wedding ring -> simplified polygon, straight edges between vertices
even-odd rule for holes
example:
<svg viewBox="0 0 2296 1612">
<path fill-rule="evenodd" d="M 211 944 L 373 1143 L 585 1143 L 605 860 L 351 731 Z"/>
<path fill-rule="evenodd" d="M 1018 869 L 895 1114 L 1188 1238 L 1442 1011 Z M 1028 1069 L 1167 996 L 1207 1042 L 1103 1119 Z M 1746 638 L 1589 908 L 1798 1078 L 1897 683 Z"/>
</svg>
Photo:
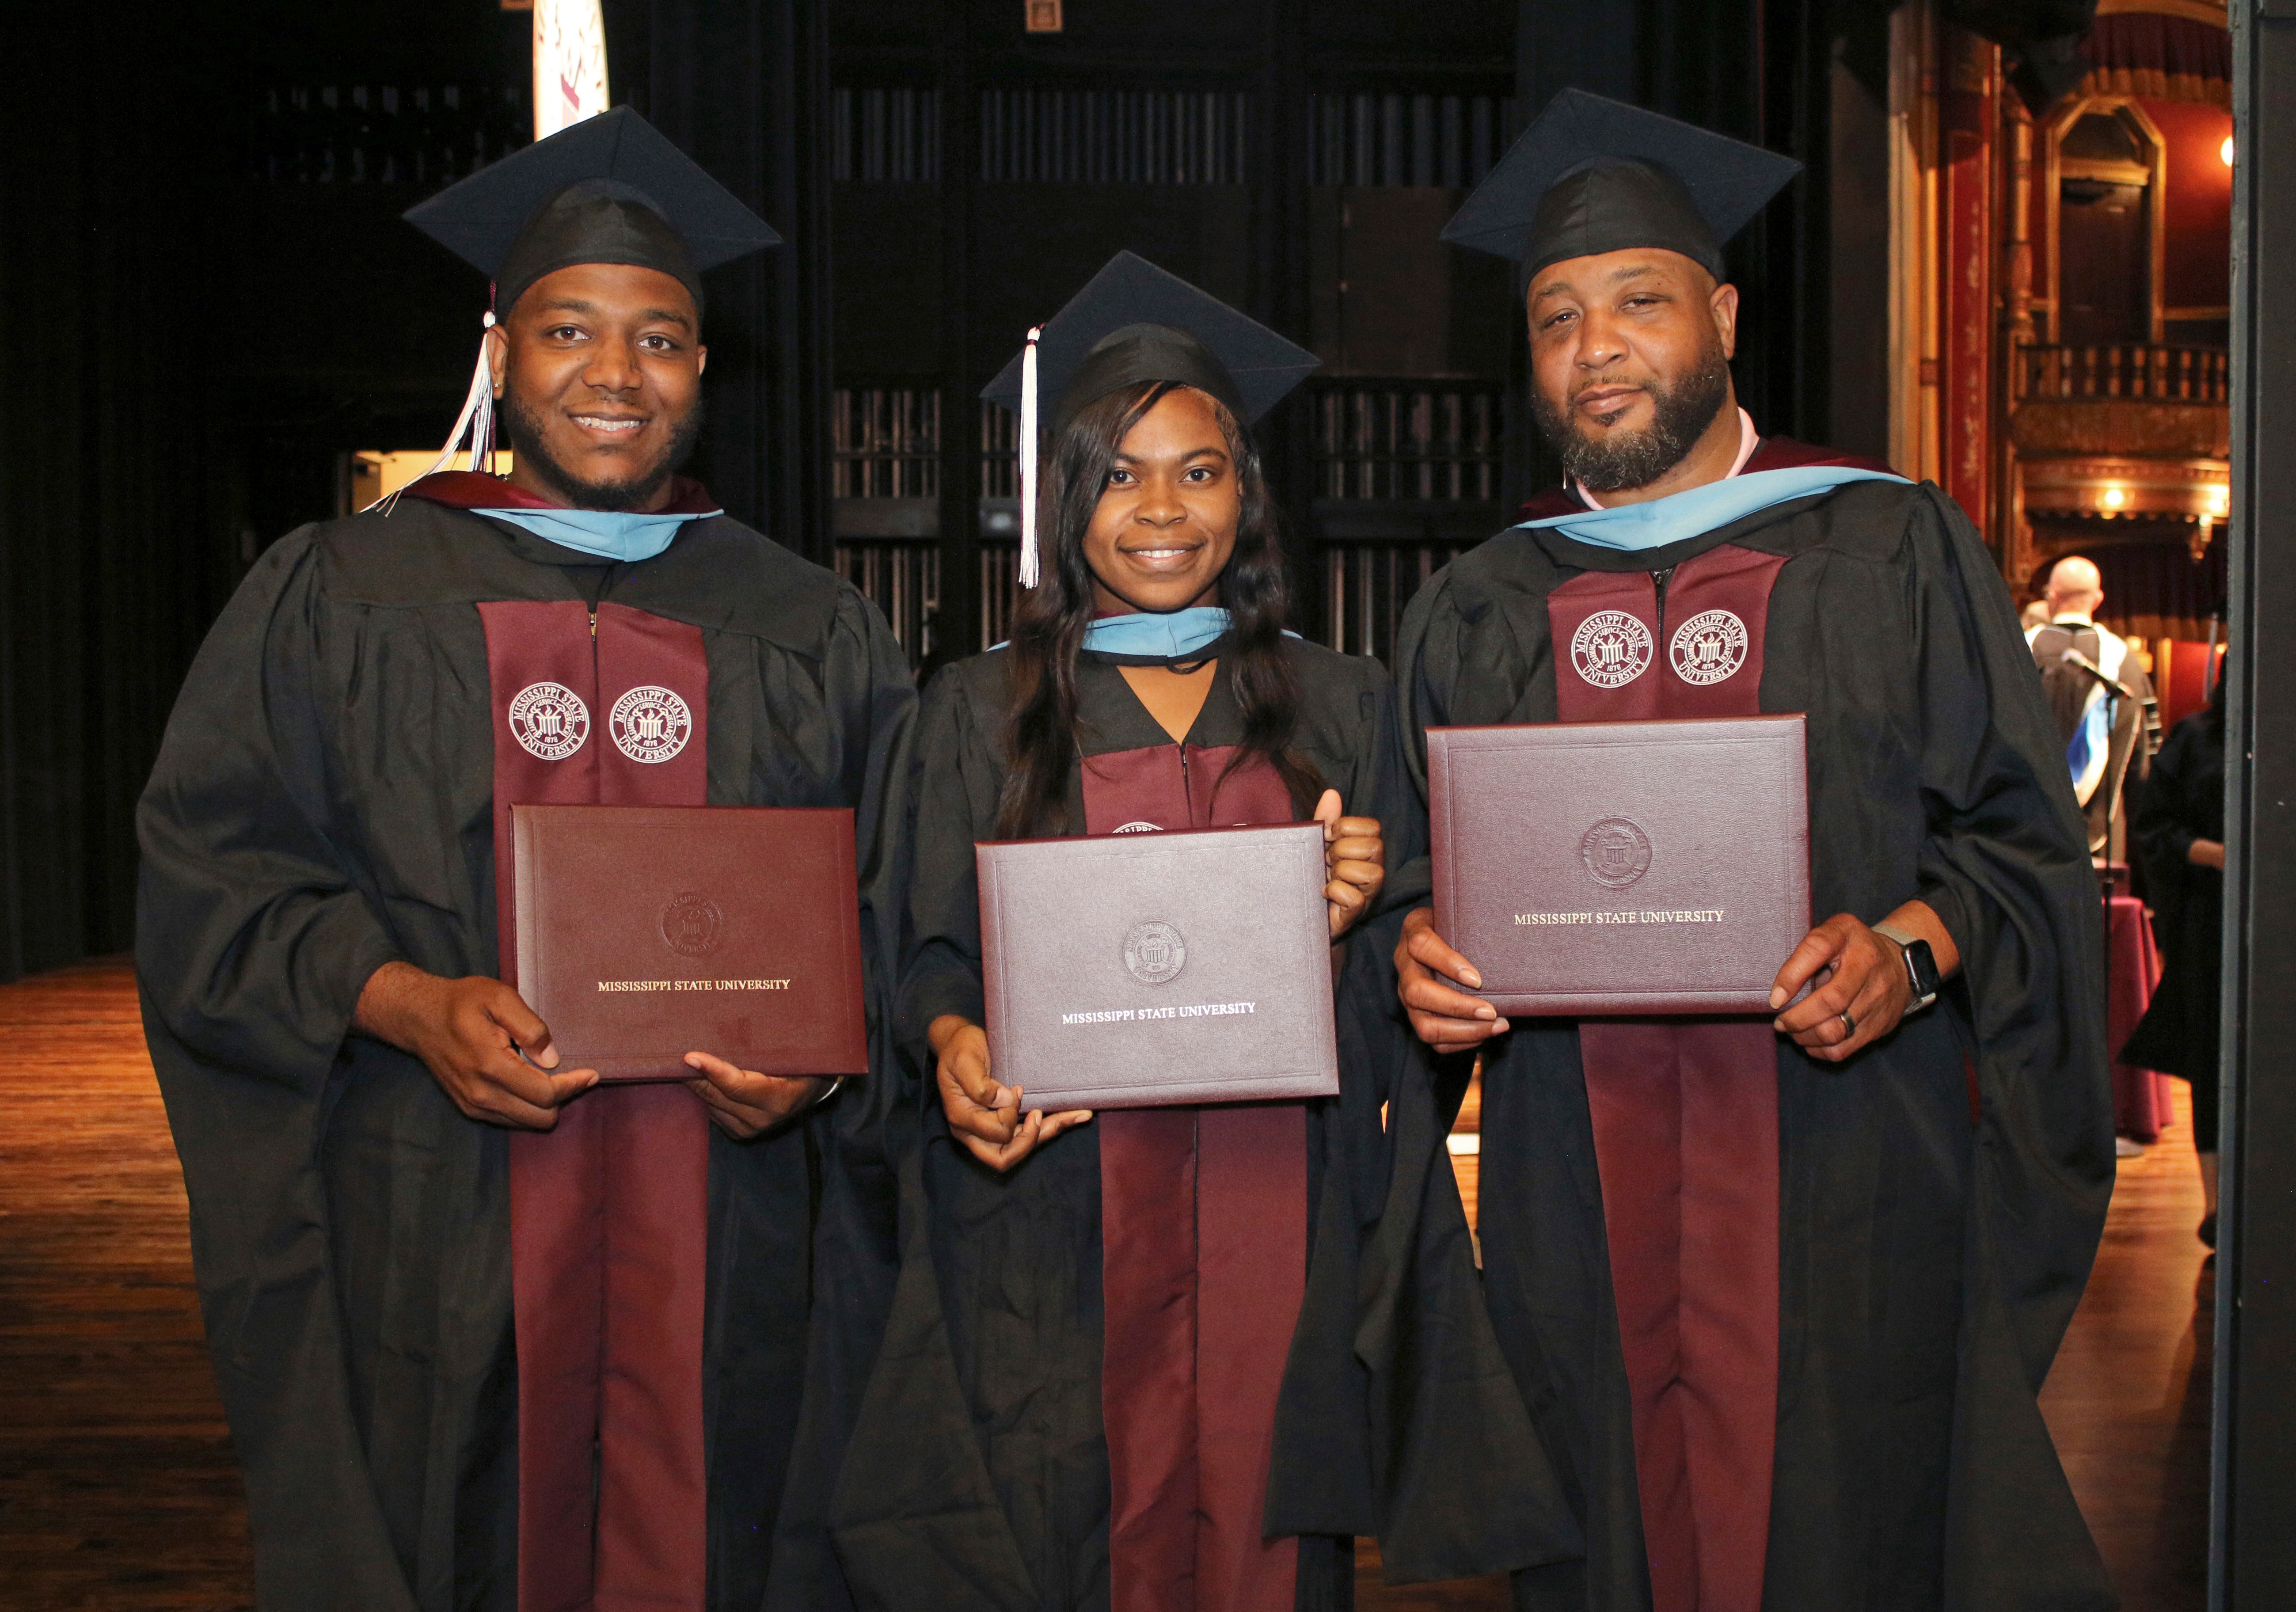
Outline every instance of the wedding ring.
<svg viewBox="0 0 2296 1612">
<path fill-rule="evenodd" d="M 1857 1033 L 1857 1023 L 1849 1011 L 1845 1009 L 1838 1015 L 1845 1033 L 1845 1037 L 1854 1037 Z"/>
</svg>

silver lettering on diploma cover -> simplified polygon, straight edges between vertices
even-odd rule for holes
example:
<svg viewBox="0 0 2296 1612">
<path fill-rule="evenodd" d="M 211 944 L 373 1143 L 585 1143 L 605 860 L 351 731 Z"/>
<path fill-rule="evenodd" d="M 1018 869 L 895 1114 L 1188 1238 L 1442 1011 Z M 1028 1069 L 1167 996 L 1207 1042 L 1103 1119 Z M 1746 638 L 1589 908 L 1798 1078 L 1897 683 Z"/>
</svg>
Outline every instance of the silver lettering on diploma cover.
<svg viewBox="0 0 2296 1612">
<path fill-rule="evenodd" d="M 507 720 L 513 736 L 523 749 L 540 760 L 560 762 L 576 754 L 586 741 L 590 729 L 590 714 L 585 702 L 566 685 L 545 680 L 529 685 L 519 692 L 509 704 Z"/>
<path fill-rule="evenodd" d="M 630 690 L 617 701 L 610 715 L 610 730 L 617 748 L 632 761 L 656 765 L 672 759 L 683 750 L 691 736 L 693 726 L 690 707 L 676 692 L 659 685 L 644 685 Z"/>
<path fill-rule="evenodd" d="M 1750 641 L 1746 628 L 1739 616 L 1726 610 L 1712 610 L 1697 614 L 1682 623 L 1670 638 L 1669 650 L 1672 667 L 1684 682 L 1699 686 L 1711 685 L 1729 679 L 1744 663 Z"/>
<path fill-rule="evenodd" d="M 703 956 L 717 949 L 723 937 L 725 923 L 723 913 L 715 902 L 701 893 L 687 891 L 676 895 L 666 906 L 660 920 L 660 930 L 666 944 L 675 952 L 686 956 Z"/>
<path fill-rule="evenodd" d="M 1176 927 L 1158 920 L 1136 924 L 1124 939 L 1123 956 L 1127 969 L 1144 985 L 1164 985 L 1178 976 L 1185 965 L 1186 953 L 1184 939 Z"/>
<path fill-rule="evenodd" d="M 1644 831 L 1628 819 L 1614 817 L 1597 822 L 1583 836 L 1580 847 L 1581 859 L 1594 880 L 1606 888 L 1621 889 L 1635 884 L 1648 871 L 1652 859 L 1652 844 Z"/>
<path fill-rule="evenodd" d="M 1588 616 L 1572 634 L 1570 649 L 1574 667 L 1582 680 L 1597 688 L 1614 689 L 1635 681 L 1651 664 L 1655 645 L 1650 630 L 1638 618 L 1618 610 L 1601 610 Z"/>
</svg>

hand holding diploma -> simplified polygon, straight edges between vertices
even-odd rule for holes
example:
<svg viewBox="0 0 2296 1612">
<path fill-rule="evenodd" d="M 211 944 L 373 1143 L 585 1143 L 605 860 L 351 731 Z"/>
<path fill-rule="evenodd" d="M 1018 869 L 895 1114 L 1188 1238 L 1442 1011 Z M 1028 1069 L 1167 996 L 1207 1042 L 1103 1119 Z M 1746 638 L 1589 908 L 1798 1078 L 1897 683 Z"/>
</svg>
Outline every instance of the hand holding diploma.
<svg viewBox="0 0 2296 1612">
<path fill-rule="evenodd" d="M 1840 913 L 1811 929 L 1781 969 L 1772 992 L 1772 1007 L 1783 1007 L 1807 982 L 1817 981 L 1808 996 L 1777 1016 L 1773 1027 L 1816 1058 L 1836 1063 L 1894 1030 L 1911 1001 L 1911 986 L 1898 946 L 1850 914 Z M 1905 903 L 1883 921 L 1928 941 L 1941 979 L 1950 978 L 1959 967 L 1958 949 L 1932 908 L 1919 901 Z"/>
<path fill-rule="evenodd" d="M 1324 826 L 1326 843 L 1325 858 L 1330 878 L 1323 891 L 1328 904 L 1331 937 L 1336 941 L 1368 911 L 1384 883 L 1384 850 L 1382 826 L 1376 818 L 1342 816 L 1342 799 L 1337 790 L 1324 790 L 1314 811 L 1314 819 Z"/>
<path fill-rule="evenodd" d="M 937 1018 L 928 1029 L 928 1041 L 937 1058 L 937 1079 L 946 1119 L 953 1134 L 979 1159 L 1002 1173 L 1063 1130 L 1091 1120 L 1090 1110 L 1020 1113 L 1022 1088 L 1000 1084 L 990 1074 L 988 1039 L 983 1027 L 955 1014 Z"/>
<path fill-rule="evenodd" d="M 696 1051 L 686 1053 L 684 1062 L 701 1074 L 685 1084 L 702 1102 L 711 1122 L 728 1136 L 744 1141 L 767 1132 L 824 1095 L 829 1083 L 818 1076 L 774 1076 L 742 1069 L 724 1059 Z"/>
<path fill-rule="evenodd" d="M 555 1070 L 560 1059 L 545 1024 L 510 986 L 483 976 L 449 978 L 428 973 L 403 961 L 392 961 L 375 970 L 362 990 L 353 1019 L 354 1028 L 419 1057 L 458 1109 L 468 1118 L 509 1127 L 544 1131 L 554 1128 L 558 1108 L 598 1083 L 594 1069 Z"/>
<path fill-rule="evenodd" d="M 1419 1039 L 1440 1052 L 1470 1049 L 1511 1027 L 1492 1005 L 1454 986 L 1480 988 L 1481 974 L 1435 931 L 1433 909 L 1419 908 L 1406 915 L 1394 960 L 1398 976 L 1398 993 Z"/>
</svg>

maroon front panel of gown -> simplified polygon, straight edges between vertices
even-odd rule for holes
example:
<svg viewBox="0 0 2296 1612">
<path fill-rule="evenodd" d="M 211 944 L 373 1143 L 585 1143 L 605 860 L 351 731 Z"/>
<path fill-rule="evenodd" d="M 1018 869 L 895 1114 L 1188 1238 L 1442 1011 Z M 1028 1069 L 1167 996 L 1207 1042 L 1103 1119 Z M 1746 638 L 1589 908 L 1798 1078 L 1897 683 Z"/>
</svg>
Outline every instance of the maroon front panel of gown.
<svg viewBox="0 0 2296 1612">
<path fill-rule="evenodd" d="M 1306 1283 L 1308 1191 L 1304 1104 L 1283 1102 L 1116 1110 L 1100 1112 L 1104 1323 L 1103 1406 L 1112 1484 L 1110 1535 L 1111 1612 L 1292 1612 L 1298 1542 L 1262 1536 L 1276 1402 Z M 1218 782 L 1233 749 L 1167 745 L 1087 757 L 1082 766 L 1087 834 L 1292 822 L 1296 814 L 1279 774 L 1261 762 Z"/>
<path fill-rule="evenodd" d="M 600 1086 L 562 1109 L 552 1133 L 513 1132 L 509 1155 L 514 1312 L 519 1379 L 519 1608 L 525 1612 L 701 1612 L 706 1591 L 706 1509 L 701 1349 L 707 1260 L 708 1123 L 701 1104 L 678 1084 Z M 482 603 L 494 714 L 498 934 L 504 975 L 516 984 L 511 806 L 520 804 L 706 805 L 707 663 L 700 629 L 610 603 L 598 607 L 594 634 L 582 602 Z"/>
<path fill-rule="evenodd" d="M 1581 1019 L 1579 1039 L 1602 1190 L 1624 1362 L 1632 1396 L 1637 1474 L 1655 1612 L 1759 1612 L 1762 1598 L 1775 1436 L 1779 1286 L 1778 1117 L 1775 1033 L 1767 1019 Z M 1652 574 L 1586 572 L 1549 594 L 1560 720 L 1572 722 L 1758 715 L 1768 597 L 1784 559 L 1722 544 L 1672 570 L 1660 623 Z"/>
</svg>

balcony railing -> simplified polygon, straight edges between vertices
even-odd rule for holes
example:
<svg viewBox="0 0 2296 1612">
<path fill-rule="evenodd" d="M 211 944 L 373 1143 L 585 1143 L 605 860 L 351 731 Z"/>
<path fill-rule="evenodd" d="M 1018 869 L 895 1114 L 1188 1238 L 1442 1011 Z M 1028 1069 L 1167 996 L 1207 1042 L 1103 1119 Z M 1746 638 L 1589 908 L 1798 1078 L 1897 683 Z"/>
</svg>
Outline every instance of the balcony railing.
<svg viewBox="0 0 2296 1612">
<path fill-rule="evenodd" d="M 433 185 L 466 176 L 531 141 L 531 120 L 517 85 L 286 86 L 261 92 L 247 122 L 242 169 L 250 177 L 276 183 L 325 184 L 374 183 Z"/>
<path fill-rule="evenodd" d="M 1489 503 L 1499 496 L 1504 427 L 1503 389 L 1499 383 L 1348 380 L 1319 382 L 1310 402 L 1315 412 L 1316 492 L 1320 498 Z"/>
<path fill-rule="evenodd" d="M 2229 403 L 2229 352 L 2224 348 L 2161 345 L 2117 344 L 2082 346 L 2035 346 L 2017 349 L 2013 373 L 2018 401 L 2091 401 L 2109 399 L 2222 405 Z"/>
<path fill-rule="evenodd" d="M 931 651 L 940 600 L 940 556 L 938 539 L 866 538 L 840 538 L 835 545 L 833 565 L 838 574 L 852 584 L 885 615 L 914 671 Z"/>
<path fill-rule="evenodd" d="M 837 389 L 832 398 L 832 497 L 936 499 L 939 488 L 940 399 L 937 389 L 911 388 Z"/>
</svg>

